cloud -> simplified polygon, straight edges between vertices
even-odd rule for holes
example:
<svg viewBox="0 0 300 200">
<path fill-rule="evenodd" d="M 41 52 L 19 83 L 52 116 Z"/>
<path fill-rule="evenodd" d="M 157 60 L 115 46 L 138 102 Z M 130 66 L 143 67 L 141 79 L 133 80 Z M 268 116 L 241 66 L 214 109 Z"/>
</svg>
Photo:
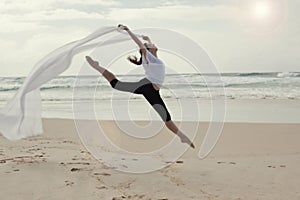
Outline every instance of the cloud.
<svg viewBox="0 0 300 200">
<path fill-rule="evenodd" d="M 120 6 L 121 4 L 121 2 L 113 0 L 70 0 L 72 1 L 68 0 L 57 0 L 57 2 L 62 3 L 66 3 L 72 5 L 76 4 L 87 5 L 96 5 L 100 6 L 98 5 L 105 6 Z"/>
<path fill-rule="evenodd" d="M 81 20 L 105 20 L 108 22 L 133 24 L 137 22 L 138 25 L 150 26 L 156 24 L 166 26 L 161 24 L 169 24 L 173 25 L 181 23 L 184 27 L 188 26 L 196 28 L 199 23 L 206 21 L 219 21 L 230 20 L 234 18 L 234 7 L 230 5 L 213 5 L 195 6 L 186 4 L 182 4 L 177 1 L 161 1 L 157 6 L 146 8 L 128 8 L 120 7 L 120 5 L 131 6 L 128 4 L 123 4 L 119 1 L 111 0 L 91 0 L 87 1 L 81 0 L 52 0 L 34 1 L 17 0 L 13 1 L 5 1 L 0 3 L 0 11 L 3 13 L 0 22 L 3 27 L 0 32 L 11 32 L 35 30 L 46 28 L 49 26 L 55 26 L 55 21 Z"/>
<path fill-rule="evenodd" d="M 36 62 L 55 49 L 71 41 L 77 40 L 86 36 L 91 31 L 82 29 L 58 28 L 54 28 L 50 30 L 34 34 L 29 37 L 19 36 L 18 41 L 16 38 L 8 39 L 0 39 L 0 50 L 1 54 L 0 59 L 0 65 L 1 67 L 0 72 L 0 76 L 11 75 L 25 75 L 29 72 Z"/>
<path fill-rule="evenodd" d="M 104 6 L 108 6 L 106 7 L 120 5 L 122 4 L 118 1 L 114 0 L 42 0 L 44 1 L 34 0 L 30 1 L 26 0 L 15 0 L 11 1 L 1 1 L 0 4 L 0 11 L 3 12 L 11 12 L 16 15 L 19 13 L 22 13 L 30 11 L 33 12 L 43 10 L 50 10 L 56 7 L 59 7 L 59 5 L 70 5 L 68 6 L 77 5 L 85 5 Z"/>
<path fill-rule="evenodd" d="M 2 54 L 0 58 L 1 66 L 11 66 L 0 73 L 15 74 L 12 72 L 26 72 L 29 70 L 18 67 L 23 66 L 31 66 L 45 54 L 65 43 L 82 37 L 103 25 L 115 25 L 119 23 L 124 23 L 133 29 L 147 27 L 158 27 L 175 30 L 192 38 L 204 47 L 216 62 L 221 70 L 241 70 L 243 66 L 250 66 L 246 70 L 265 69 L 271 71 L 277 66 L 276 70 L 280 70 L 287 65 L 299 67 L 299 60 L 297 56 L 300 30 L 299 21 L 298 2 L 289 2 L 289 14 L 286 22 L 279 31 L 264 38 L 248 33 L 241 28 L 237 21 L 237 10 L 236 0 L 162 0 L 155 1 L 115 0 L 41 0 L 14 0 L 8 1 L 2 0 L 0 4 L 1 44 L 0 50 Z M 262 52 L 267 52 L 263 56 L 257 53 L 258 48 Z"/>
<path fill-rule="evenodd" d="M 0 4 L 0 9 L 1 13 L 16 15 L 21 15 L 25 12 L 36 11 L 43 9 L 47 9 L 51 8 L 51 4 L 56 1 L 55 0 L 51 0 L 35 1 L 17 0 L 13 0 L 15 1 L 1 1 Z"/>
<path fill-rule="evenodd" d="M 95 20 L 104 18 L 102 17 L 104 16 L 98 13 L 89 13 L 72 9 L 54 9 L 56 10 L 42 11 L 32 13 L 25 15 L 26 20 L 29 21 L 42 21 L 61 20 L 80 19 L 93 19 Z"/>
<path fill-rule="evenodd" d="M 46 0 L 40 1 L 36 0 L 32 1 L 22 0 L 16 0 L 12 1 L 0 1 L 0 11 L 1 15 L 0 22 L 1 26 L 0 33 L 5 33 L 25 31 L 33 31 L 42 29 L 47 28 L 51 24 L 47 24 L 47 21 L 72 20 L 78 19 L 81 20 L 95 20 L 104 19 L 104 16 L 99 12 L 91 11 L 87 10 L 77 9 L 79 7 L 88 6 L 101 8 L 120 5 L 120 2 L 113 0 L 90 0 L 86 1 L 82 0 Z M 51 26 L 53 26 L 52 22 Z"/>
<path fill-rule="evenodd" d="M 3 15 L 0 21 L 1 26 L 0 33 L 9 33 L 25 31 L 41 31 L 41 29 L 45 29 L 50 26 L 49 21 L 57 21 L 62 20 L 60 21 L 74 20 L 78 19 L 79 20 L 95 20 L 104 19 L 104 16 L 98 13 L 88 13 L 72 9 L 57 9 L 55 10 L 44 10 L 32 13 L 26 13 L 21 16 L 17 15 Z M 53 22 L 52 25 L 53 27 Z"/>
<path fill-rule="evenodd" d="M 26 21 L 22 21 L 17 19 L 13 17 L 7 16 L 9 17 L 3 17 L 0 21 L 1 26 L 0 33 L 4 33 L 8 34 L 16 32 L 20 32 L 34 30 L 43 30 L 48 27 L 46 25 L 42 25 L 35 22 Z"/>
<path fill-rule="evenodd" d="M 153 8 L 114 8 L 107 14 L 107 18 L 114 20 L 120 20 L 120 19 L 129 21 L 130 20 L 136 20 L 140 19 L 142 21 L 154 19 L 162 20 L 164 21 L 168 20 L 191 21 L 195 21 L 199 22 L 207 20 L 216 20 L 233 19 L 234 17 L 235 7 L 228 5 L 204 6 L 198 7 L 200 6 L 184 5 L 176 5 L 167 3 L 167 5 L 160 6 Z"/>
<path fill-rule="evenodd" d="M 163 2 L 168 5 L 160 5 L 150 8 L 127 8 L 119 7 L 123 3 L 113 0 L 92 0 L 88 1 L 78 0 L 71 1 L 65 0 L 54 0 L 34 1 L 17 0 L 8 2 L 4 1 L 0 3 L 0 11 L 3 13 L 0 22 L 2 26 L 0 33 L 7 33 L 27 31 L 32 31 L 32 32 L 44 30 L 50 27 L 60 26 L 64 20 L 66 26 L 68 20 L 75 20 L 82 21 L 80 23 L 85 20 L 97 21 L 101 20 L 110 23 L 129 23 L 127 24 L 135 23 L 139 26 L 143 25 L 148 27 L 155 24 L 165 26 L 162 24 L 170 24 L 170 26 L 180 23 L 186 26 L 193 26 L 197 27 L 197 23 L 207 20 L 215 20 L 232 18 L 231 14 L 233 7 L 221 5 L 212 7 L 208 6 L 199 7 L 190 5 L 182 5 L 175 2 Z"/>
</svg>

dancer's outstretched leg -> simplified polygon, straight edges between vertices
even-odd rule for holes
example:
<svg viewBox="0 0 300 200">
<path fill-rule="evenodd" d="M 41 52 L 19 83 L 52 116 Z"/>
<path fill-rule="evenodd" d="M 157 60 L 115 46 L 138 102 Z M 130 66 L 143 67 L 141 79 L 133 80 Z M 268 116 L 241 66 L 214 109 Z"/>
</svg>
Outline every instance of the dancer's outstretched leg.
<svg viewBox="0 0 300 200">
<path fill-rule="evenodd" d="M 91 58 L 92 57 L 86 56 L 86 59 L 89 64 L 96 70 L 99 72 L 110 82 L 114 79 L 116 79 L 115 75 L 106 69 L 100 66 L 99 64 L 100 63 L 96 61 Z"/>
<path fill-rule="evenodd" d="M 191 140 L 181 131 L 180 131 L 172 120 L 168 120 L 170 121 L 166 121 L 165 123 L 168 129 L 169 129 L 174 133 L 180 138 L 182 143 L 186 143 L 192 147 L 192 148 L 196 148 L 195 147 Z"/>
<path fill-rule="evenodd" d="M 144 96 L 147 100 L 157 112 L 165 123 L 165 124 L 169 130 L 170 130 L 180 138 L 182 143 L 186 143 L 192 147 L 193 148 L 195 148 L 194 144 L 193 144 L 185 134 L 177 128 L 176 124 L 171 120 L 171 116 L 164 102 L 160 96 L 159 92 L 155 90 L 154 89 L 152 85 L 151 85 L 147 88 L 150 88 L 144 93 L 143 94 Z"/>
</svg>

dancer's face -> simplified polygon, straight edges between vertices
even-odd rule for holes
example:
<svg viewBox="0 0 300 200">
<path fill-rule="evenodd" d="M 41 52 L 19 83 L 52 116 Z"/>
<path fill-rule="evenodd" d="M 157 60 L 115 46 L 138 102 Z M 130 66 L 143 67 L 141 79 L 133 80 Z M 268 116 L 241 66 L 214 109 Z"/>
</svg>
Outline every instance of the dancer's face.
<svg viewBox="0 0 300 200">
<path fill-rule="evenodd" d="M 158 49 L 154 44 L 147 44 L 146 47 L 152 54 L 157 54 L 155 53 L 159 50 Z"/>
</svg>

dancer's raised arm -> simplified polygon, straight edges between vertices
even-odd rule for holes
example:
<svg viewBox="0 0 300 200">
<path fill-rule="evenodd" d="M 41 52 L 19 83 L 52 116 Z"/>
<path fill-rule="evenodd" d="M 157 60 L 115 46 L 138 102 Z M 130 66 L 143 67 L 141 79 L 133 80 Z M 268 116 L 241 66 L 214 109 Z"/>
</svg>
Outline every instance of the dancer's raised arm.
<svg viewBox="0 0 300 200">
<path fill-rule="evenodd" d="M 149 37 L 144 35 L 142 36 L 143 40 L 147 41 L 149 44 L 153 44 L 152 43 Z"/>
<path fill-rule="evenodd" d="M 137 45 L 138 45 L 142 52 L 146 52 L 146 49 L 143 43 L 137 38 L 135 34 L 131 32 L 127 26 L 122 25 L 118 25 L 118 26 L 124 28 L 122 29 L 128 32 L 128 33 Z"/>
</svg>

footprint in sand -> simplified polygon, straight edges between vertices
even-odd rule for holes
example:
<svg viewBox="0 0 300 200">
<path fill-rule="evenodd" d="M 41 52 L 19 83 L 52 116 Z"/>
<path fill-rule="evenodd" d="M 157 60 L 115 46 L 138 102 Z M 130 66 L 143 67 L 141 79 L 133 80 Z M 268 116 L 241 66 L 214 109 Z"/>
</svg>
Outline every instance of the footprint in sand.
<svg viewBox="0 0 300 200">
<path fill-rule="evenodd" d="M 182 164 L 185 162 L 181 160 L 176 160 L 178 161 L 173 162 L 175 161 L 165 161 L 166 164 L 174 164 L 172 163 Z"/>
<path fill-rule="evenodd" d="M 101 186 L 96 186 L 97 189 L 107 189 L 107 187 L 103 185 Z"/>
<path fill-rule="evenodd" d="M 30 152 L 34 151 L 35 152 L 41 150 L 41 148 L 30 148 L 26 151 Z"/>
<path fill-rule="evenodd" d="M 67 180 L 65 182 L 66 187 L 67 186 L 71 186 L 75 183 Z"/>
<path fill-rule="evenodd" d="M 217 162 L 217 164 L 226 164 L 227 162 L 221 161 Z M 228 163 L 228 164 L 235 165 L 237 163 L 235 162 L 228 162 Z"/>
<path fill-rule="evenodd" d="M 167 177 L 170 181 L 174 183 L 178 186 L 183 185 L 185 185 L 184 181 L 179 178 L 178 178 L 177 174 L 177 170 L 171 166 L 168 166 L 164 168 L 159 171 L 163 174 L 163 176 Z"/>
<path fill-rule="evenodd" d="M 123 164 L 119 166 L 123 168 L 127 168 L 129 167 Z"/>
<path fill-rule="evenodd" d="M 98 175 L 107 176 L 111 176 L 111 174 L 107 173 L 99 173 L 95 172 L 94 175 Z"/>
<path fill-rule="evenodd" d="M 72 141 L 65 140 L 61 142 L 64 143 L 77 145 L 79 143 Z"/>
<path fill-rule="evenodd" d="M 11 158 L 3 159 L 6 161 L 10 161 L 17 164 L 32 164 L 37 163 L 46 162 L 46 158 L 44 158 L 44 155 L 25 155 L 23 156 L 18 156 Z"/>
<path fill-rule="evenodd" d="M 126 197 L 122 195 L 123 196 L 117 197 L 113 197 L 112 200 L 122 200 L 126 199 Z"/>
<path fill-rule="evenodd" d="M 134 195 L 126 195 L 128 196 L 123 195 L 119 197 L 113 197 L 112 200 L 117 200 L 132 199 L 142 199 L 147 196 L 143 194 L 141 195 L 136 194 Z M 161 200 L 169 200 L 166 198 L 162 198 L 164 199 L 158 199 Z"/>
<path fill-rule="evenodd" d="M 266 167 L 270 168 L 276 168 L 276 166 L 272 165 L 270 165 Z M 285 165 L 279 165 L 280 168 L 285 168 L 287 166 Z"/>
<path fill-rule="evenodd" d="M 65 164 L 69 165 L 90 165 L 90 163 L 88 162 L 69 162 Z"/>
<path fill-rule="evenodd" d="M 69 171 L 73 172 L 77 171 L 81 171 L 83 169 L 77 168 L 71 168 L 71 170 Z"/>
<path fill-rule="evenodd" d="M 0 156 L 4 156 L 4 152 L 3 151 L 5 150 L 1 149 L 0 150 Z"/>
</svg>

